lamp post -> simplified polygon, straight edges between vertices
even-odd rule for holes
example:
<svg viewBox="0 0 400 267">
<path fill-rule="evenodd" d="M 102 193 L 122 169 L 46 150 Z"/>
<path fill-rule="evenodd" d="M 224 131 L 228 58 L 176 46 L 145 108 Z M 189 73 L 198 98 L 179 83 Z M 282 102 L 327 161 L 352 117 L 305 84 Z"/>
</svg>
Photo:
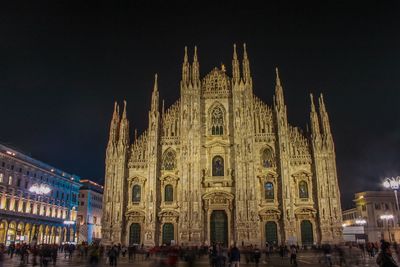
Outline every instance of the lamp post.
<svg viewBox="0 0 400 267">
<path fill-rule="evenodd" d="M 385 220 L 386 222 L 386 224 L 388 232 L 389 237 L 389 241 L 391 244 L 391 238 L 390 234 L 388 221 L 391 219 L 393 220 L 394 216 L 391 214 L 384 214 L 386 215 L 381 215 L 380 218 L 381 220 Z"/>
<path fill-rule="evenodd" d="M 395 195 L 396 203 L 397 213 L 399 210 L 399 203 L 397 193 L 397 191 L 400 187 L 400 176 L 396 176 L 398 177 L 385 178 L 385 181 L 383 182 L 383 186 L 388 189 L 392 189 L 393 190 Z"/>
<path fill-rule="evenodd" d="M 383 182 L 383 186 L 388 189 L 392 189 L 394 192 L 396 203 L 396 226 L 398 226 L 399 222 L 399 205 L 398 194 L 397 192 L 400 187 L 400 176 L 395 177 L 385 178 L 385 181 Z"/>
</svg>

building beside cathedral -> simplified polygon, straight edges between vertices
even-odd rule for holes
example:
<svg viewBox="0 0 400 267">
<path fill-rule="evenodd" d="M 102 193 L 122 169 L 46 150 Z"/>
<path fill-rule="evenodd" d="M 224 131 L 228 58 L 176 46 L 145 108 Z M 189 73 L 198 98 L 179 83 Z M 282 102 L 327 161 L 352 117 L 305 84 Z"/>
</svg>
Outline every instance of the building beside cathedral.
<svg viewBox="0 0 400 267">
<path fill-rule="evenodd" d="M 277 70 L 273 104 L 269 105 L 254 95 L 249 59 L 244 45 L 243 58 L 240 62 L 234 45 L 231 76 L 226 72 L 225 67 L 215 68 L 205 75 L 201 76 L 196 46 L 192 63 L 189 63 L 186 47 L 184 56 L 180 86 L 180 98 L 169 108 L 160 107 L 159 92 L 156 74 L 148 118 L 148 129 L 131 142 L 125 101 L 121 116 L 119 106 L 115 104 L 106 153 L 106 170 L 103 203 L 102 235 L 104 243 L 141 244 L 150 246 L 165 244 L 198 244 L 218 242 L 228 245 L 235 243 L 264 245 L 266 241 L 272 244 L 289 243 L 307 244 L 332 242 L 339 242 L 342 237 L 342 216 L 336 166 L 334 143 L 322 94 L 318 99 L 318 109 L 311 94 L 310 115 L 311 132 L 306 134 L 288 123 L 288 119 L 283 87 Z"/>
</svg>

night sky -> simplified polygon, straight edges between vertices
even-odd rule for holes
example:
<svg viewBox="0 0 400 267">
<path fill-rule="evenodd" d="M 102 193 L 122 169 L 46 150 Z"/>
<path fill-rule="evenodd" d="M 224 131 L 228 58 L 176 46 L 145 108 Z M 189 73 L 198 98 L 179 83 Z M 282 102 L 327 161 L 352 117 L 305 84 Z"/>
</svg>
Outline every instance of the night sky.
<svg viewBox="0 0 400 267">
<path fill-rule="evenodd" d="M 358 191 L 379 189 L 383 177 L 400 175 L 400 11 L 397 1 L 363 1 L 357 4 L 352 1 L 340 1 L 322 6 L 301 0 L 293 4 L 283 1 L 267 1 L 268 5 L 264 7 L 246 1 L 230 3 L 195 1 L 195 5 L 150 1 L 125 4 L 121 1 L 97 2 L 50 1 L 26 3 L 0 7 L 0 77 L 1 121 L 0 142 L 18 149 L 38 159 L 70 173 L 102 182 L 104 178 L 104 157 L 114 100 L 128 102 L 128 116 L 132 127 L 141 133 L 146 127 L 154 73 L 159 73 L 159 92 L 168 107 L 178 99 L 184 45 L 188 46 L 191 58 L 194 45 L 198 46 L 201 75 L 205 75 L 214 67 L 224 63 L 231 74 L 232 44 L 238 43 L 240 58 L 242 54 L 242 43 L 247 42 L 255 93 L 271 106 L 275 83 L 274 68 L 279 66 L 288 112 L 289 122 L 305 129 L 309 119 L 309 93 L 323 92 L 330 118 L 337 154 L 337 167 L 344 208 L 351 207 L 353 194 Z"/>
</svg>

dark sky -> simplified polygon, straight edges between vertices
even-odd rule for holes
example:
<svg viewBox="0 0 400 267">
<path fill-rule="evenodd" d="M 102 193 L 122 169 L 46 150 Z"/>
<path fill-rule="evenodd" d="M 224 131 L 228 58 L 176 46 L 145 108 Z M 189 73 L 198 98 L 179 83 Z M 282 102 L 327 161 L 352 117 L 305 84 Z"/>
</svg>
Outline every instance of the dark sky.
<svg viewBox="0 0 400 267">
<path fill-rule="evenodd" d="M 142 131 L 146 126 L 154 73 L 159 73 L 159 90 L 168 107 L 179 97 L 179 84 L 184 45 L 188 46 L 192 54 L 194 44 L 198 46 L 201 72 L 202 77 L 223 61 L 230 72 L 233 43 L 241 44 L 246 41 L 250 58 L 255 93 L 270 105 L 274 88 L 274 67 L 279 66 L 291 123 L 304 129 L 309 117 L 309 92 L 323 92 L 331 120 L 337 154 L 337 166 L 344 207 L 349 207 L 354 193 L 361 190 L 380 188 L 381 178 L 390 175 L 400 175 L 400 33 L 400 10 L 397 1 L 336 1 L 330 4 L 323 0 L 324 5 L 301 1 L 291 4 L 285 1 L 268 1 L 265 7 L 248 2 L 209 2 L 195 1 L 195 5 L 151 1 L 134 1 L 128 5 L 121 1 L 97 2 L 51 1 L 26 3 L 0 7 L 0 76 L 1 122 L 0 141 L 26 152 L 38 159 L 71 173 L 101 182 L 104 178 L 104 158 L 110 120 L 114 101 L 128 100 L 128 114 L 131 126 Z"/>
</svg>

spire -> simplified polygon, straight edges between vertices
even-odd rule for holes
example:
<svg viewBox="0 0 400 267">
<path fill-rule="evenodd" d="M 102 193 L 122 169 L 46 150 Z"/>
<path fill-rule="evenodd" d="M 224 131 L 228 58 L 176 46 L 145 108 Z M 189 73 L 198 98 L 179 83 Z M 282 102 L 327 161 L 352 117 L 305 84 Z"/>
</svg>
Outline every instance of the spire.
<svg viewBox="0 0 400 267">
<path fill-rule="evenodd" d="M 198 61 L 197 54 L 197 46 L 195 46 L 194 49 L 194 62 L 197 62 Z"/>
<path fill-rule="evenodd" d="M 155 76 L 154 85 L 152 94 L 151 105 L 151 111 L 158 111 L 159 98 L 158 85 L 158 76 L 156 72 Z"/>
<path fill-rule="evenodd" d="M 183 84 L 187 85 L 189 81 L 190 77 L 189 79 L 190 68 L 188 60 L 187 50 L 187 46 L 185 46 L 184 51 L 184 59 L 182 69 L 182 80 Z"/>
<path fill-rule="evenodd" d="M 233 52 L 232 69 L 232 73 L 233 81 L 234 83 L 238 83 L 240 80 L 240 70 L 239 63 L 237 55 L 236 46 L 236 44 L 234 44 L 233 47 L 234 51 Z"/>
<path fill-rule="evenodd" d="M 195 46 L 194 49 L 194 54 L 192 68 L 192 81 L 193 85 L 197 84 L 200 80 L 199 69 L 199 65 L 197 53 L 197 46 Z"/>
<path fill-rule="evenodd" d="M 126 108 L 127 104 L 126 100 L 122 101 L 124 102 L 124 105 L 122 117 L 121 121 L 124 120 L 128 119 L 127 118 L 126 113 Z"/>
<path fill-rule="evenodd" d="M 153 92 L 157 92 L 158 90 L 158 75 L 156 72 L 155 77 L 153 89 Z"/>
<path fill-rule="evenodd" d="M 126 111 L 127 105 L 127 103 L 124 99 L 124 106 L 122 116 L 120 123 L 119 136 L 119 143 L 126 146 L 128 143 L 129 145 L 129 123 L 127 119 Z"/>
<path fill-rule="evenodd" d="M 314 99 L 312 93 L 310 93 L 311 107 L 310 116 L 311 132 L 311 136 L 313 139 L 320 138 L 320 130 L 318 117 L 314 103 Z"/>
<path fill-rule="evenodd" d="M 311 107 L 311 112 L 313 113 L 317 112 L 316 111 L 313 98 L 313 94 L 311 93 L 310 92 Z"/>
<path fill-rule="evenodd" d="M 247 53 L 246 47 L 246 43 L 243 44 L 244 51 L 242 65 L 243 70 L 243 74 L 244 82 L 247 83 L 251 81 L 250 66 Z"/>
<path fill-rule="evenodd" d="M 119 124 L 119 108 L 117 102 L 114 103 L 114 108 L 113 115 L 111 120 L 109 136 L 109 145 L 114 143 L 117 142 L 118 138 Z"/>
<path fill-rule="evenodd" d="M 285 105 L 284 101 L 283 90 L 280 79 L 279 75 L 279 71 L 277 67 L 275 68 L 276 72 L 276 77 L 275 94 L 275 104 L 280 107 L 282 107 Z"/>
<path fill-rule="evenodd" d="M 187 47 L 188 46 L 185 46 L 184 51 L 184 63 L 188 63 Z"/>
<path fill-rule="evenodd" d="M 328 114 L 326 110 L 324 101 L 323 96 L 323 95 L 321 92 L 319 99 L 319 108 L 322 131 L 323 136 L 326 138 L 331 138 L 331 132 L 329 118 Z"/>
</svg>

